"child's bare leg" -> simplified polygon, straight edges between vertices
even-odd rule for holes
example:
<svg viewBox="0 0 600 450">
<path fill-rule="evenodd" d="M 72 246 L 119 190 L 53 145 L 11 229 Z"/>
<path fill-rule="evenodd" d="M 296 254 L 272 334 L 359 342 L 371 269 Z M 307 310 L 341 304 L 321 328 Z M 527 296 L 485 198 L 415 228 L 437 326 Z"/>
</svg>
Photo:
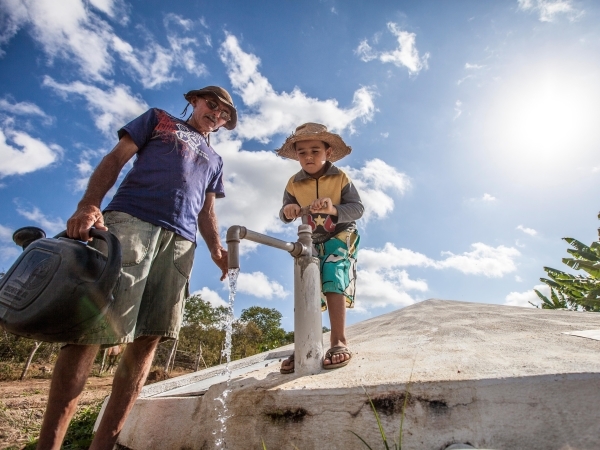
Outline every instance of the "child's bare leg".
<svg viewBox="0 0 600 450">
<path fill-rule="evenodd" d="M 331 347 L 342 346 L 347 346 L 347 342 L 345 334 L 346 301 L 344 295 L 336 293 L 325 293 L 331 326 L 330 342 Z M 324 365 L 337 364 L 350 359 L 350 354 L 346 353 L 342 353 L 333 356 L 331 361 L 329 358 L 324 359 Z"/>
</svg>

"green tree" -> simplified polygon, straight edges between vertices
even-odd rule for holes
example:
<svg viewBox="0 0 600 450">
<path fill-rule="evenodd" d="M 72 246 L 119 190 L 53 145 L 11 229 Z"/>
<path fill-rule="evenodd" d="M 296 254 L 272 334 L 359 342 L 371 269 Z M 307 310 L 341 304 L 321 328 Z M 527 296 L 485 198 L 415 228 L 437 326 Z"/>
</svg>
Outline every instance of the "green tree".
<svg viewBox="0 0 600 450">
<path fill-rule="evenodd" d="M 190 325 L 194 324 L 209 327 L 217 326 L 224 321 L 227 315 L 227 308 L 223 306 L 213 307 L 209 302 L 202 299 L 200 295 L 194 295 L 187 298 L 184 311 L 183 325 Z"/>
<path fill-rule="evenodd" d="M 580 310 L 600 312 L 600 242 L 594 242 L 588 246 L 573 238 L 562 238 L 573 247 L 567 251 L 573 258 L 563 258 L 562 262 L 574 270 L 583 270 L 588 275 L 574 275 L 548 267 L 543 267 L 550 278 L 539 278 L 542 282 L 550 287 L 550 299 L 535 289 L 536 294 L 542 300 L 541 309 L 557 309 Z"/>
<path fill-rule="evenodd" d="M 199 295 L 194 295 L 186 299 L 183 321 L 179 336 L 178 351 L 198 355 L 201 350 L 203 364 L 200 367 L 218 365 L 221 361 L 221 352 L 225 337 L 225 333 L 222 327 L 227 314 L 227 308 L 221 306 L 215 307 L 205 300 Z"/>
<path fill-rule="evenodd" d="M 257 354 L 262 352 L 262 345 L 263 335 L 261 329 L 252 321 L 247 322 L 237 321 L 233 323 L 232 348 L 232 352 L 231 359 L 234 360 L 243 358 Z"/>
<path fill-rule="evenodd" d="M 202 368 L 217 365 L 223 362 L 222 351 L 225 339 L 225 333 L 223 326 L 229 310 L 224 306 L 215 307 L 199 295 L 195 295 L 188 298 L 185 305 L 183 322 L 180 332 L 177 347 L 178 357 L 182 360 L 184 355 L 187 355 Z M 293 342 L 293 332 L 287 333 L 280 326 L 282 314 L 275 309 L 252 307 L 242 311 L 240 319 L 233 322 L 231 360 L 243 358 Z"/>
<path fill-rule="evenodd" d="M 257 306 L 253 306 L 249 308 L 242 310 L 239 320 L 244 323 L 248 323 L 253 322 L 261 332 L 261 341 L 259 347 L 261 351 L 265 351 L 285 345 L 293 342 L 293 334 L 287 333 L 281 326 L 281 322 L 282 314 L 274 308 L 266 308 Z"/>
</svg>

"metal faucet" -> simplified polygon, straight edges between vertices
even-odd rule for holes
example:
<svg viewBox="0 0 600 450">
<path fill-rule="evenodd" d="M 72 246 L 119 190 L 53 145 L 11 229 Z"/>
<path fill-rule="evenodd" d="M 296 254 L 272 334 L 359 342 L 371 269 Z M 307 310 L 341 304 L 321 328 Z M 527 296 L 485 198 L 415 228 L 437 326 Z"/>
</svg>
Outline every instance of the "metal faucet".
<svg viewBox="0 0 600 450">
<path fill-rule="evenodd" d="M 228 265 L 230 269 L 240 268 L 239 253 L 239 245 L 241 238 L 276 248 L 287 251 L 294 257 L 294 329 L 295 373 L 299 375 L 308 375 L 320 372 L 323 358 L 321 302 L 321 285 L 319 265 L 319 259 L 312 256 L 312 229 L 310 225 L 304 223 L 298 226 L 298 234 L 299 238 L 297 242 L 287 242 L 259 233 L 249 230 L 242 226 L 235 225 L 228 229 L 226 240 L 228 247 Z M 308 206 L 300 210 L 303 220 L 308 211 Z"/>
</svg>

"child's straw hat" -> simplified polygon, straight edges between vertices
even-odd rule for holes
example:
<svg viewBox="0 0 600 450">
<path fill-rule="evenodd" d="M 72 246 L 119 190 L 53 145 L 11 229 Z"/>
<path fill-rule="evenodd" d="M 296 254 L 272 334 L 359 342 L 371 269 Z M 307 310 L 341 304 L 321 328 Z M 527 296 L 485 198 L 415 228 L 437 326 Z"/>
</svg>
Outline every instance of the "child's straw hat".
<svg viewBox="0 0 600 450">
<path fill-rule="evenodd" d="M 326 142 L 332 148 L 331 157 L 327 160 L 334 162 L 341 159 L 352 152 L 351 147 L 346 145 L 340 136 L 336 134 L 328 132 L 326 126 L 318 123 L 306 123 L 297 127 L 294 133 L 288 137 L 282 147 L 275 152 L 280 156 L 291 159 L 298 160 L 294 145 L 296 142 L 310 140 L 318 140 Z"/>
</svg>

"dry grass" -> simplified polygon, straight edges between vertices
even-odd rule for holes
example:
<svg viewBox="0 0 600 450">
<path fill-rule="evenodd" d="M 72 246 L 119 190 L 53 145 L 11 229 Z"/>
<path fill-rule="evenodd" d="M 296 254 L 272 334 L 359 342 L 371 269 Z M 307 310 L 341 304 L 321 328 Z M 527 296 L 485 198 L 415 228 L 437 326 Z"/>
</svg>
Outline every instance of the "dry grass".
<svg viewBox="0 0 600 450">
<path fill-rule="evenodd" d="M 0 449 L 21 449 L 37 438 L 46 405 L 50 381 L 49 379 L 37 379 L 33 378 L 22 381 L 0 382 Z M 112 382 L 112 377 L 90 377 L 85 390 L 79 403 L 78 412 L 83 411 L 100 403 L 109 394 Z"/>
</svg>

